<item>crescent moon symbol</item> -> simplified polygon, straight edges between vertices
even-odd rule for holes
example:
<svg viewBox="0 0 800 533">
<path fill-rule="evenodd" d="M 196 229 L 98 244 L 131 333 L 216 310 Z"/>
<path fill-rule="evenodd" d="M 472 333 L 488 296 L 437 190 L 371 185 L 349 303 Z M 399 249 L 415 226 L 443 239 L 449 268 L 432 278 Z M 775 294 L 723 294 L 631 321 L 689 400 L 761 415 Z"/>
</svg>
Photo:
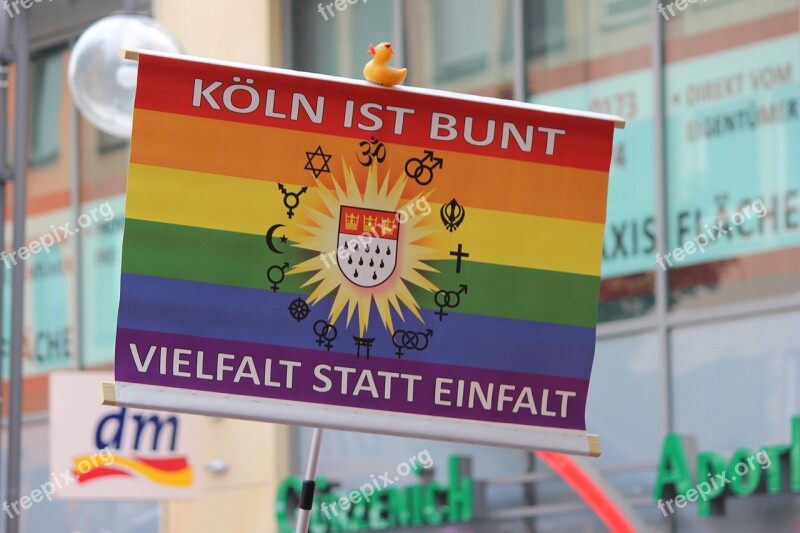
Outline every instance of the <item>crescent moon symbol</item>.
<svg viewBox="0 0 800 533">
<path fill-rule="evenodd" d="M 273 240 L 273 235 L 275 231 L 280 228 L 285 226 L 282 224 L 276 224 L 269 228 L 265 236 L 267 246 L 269 249 L 277 254 L 281 254 L 284 253 L 275 248 Z"/>
</svg>

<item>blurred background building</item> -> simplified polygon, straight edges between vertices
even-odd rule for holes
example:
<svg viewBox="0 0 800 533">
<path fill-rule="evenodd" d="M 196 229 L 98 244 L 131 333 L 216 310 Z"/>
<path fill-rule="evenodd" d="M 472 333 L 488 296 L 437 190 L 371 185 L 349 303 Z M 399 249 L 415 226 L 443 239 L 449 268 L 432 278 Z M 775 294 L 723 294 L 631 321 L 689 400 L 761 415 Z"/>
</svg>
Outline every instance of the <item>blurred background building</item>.
<svg viewBox="0 0 800 533">
<path fill-rule="evenodd" d="M 137 11 L 152 14 L 172 31 L 191 55 L 360 78 L 368 44 L 390 39 L 399 52 L 393 62 L 410 68 L 406 84 L 621 115 L 628 127 L 617 132 L 611 173 L 596 356 L 587 414 L 588 430 L 602 437 L 603 457 L 579 461 L 638 527 L 662 531 L 796 531 L 800 524 L 800 498 L 789 490 L 727 499 L 724 514 L 703 519 L 692 505 L 665 519 L 652 498 L 664 436 L 671 431 L 694 437 L 700 449 L 731 453 L 740 448 L 791 442 L 790 423 L 800 405 L 800 0 L 710 0 L 664 4 L 662 16 L 653 0 L 276 0 L 156 0 L 134 2 Z M 75 112 L 66 84 L 66 66 L 73 41 L 91 23 L 126 6 L 121 0 L 55 0 L 31 6 L 32 41 L 28 235 L 34 238 L 107 200 L 117 216 L 26 262 L 23 466 L 23 495 L 48 479 L 47 373 L 60 368 L 111 368 L 119 285 L 128 143 L 95 130 Z M 209 419 L 205 437 L 208 461 L 223 461 L 228 470 L 206 474 L 206 495 L 198 503 L 49 503 L 36 506 L 21 517 L 24 531 L 111 531 L 115 532 L 278 531 L 281 503 L 293 504 L 282 483 L 303 471 L 311 430 Z M 434 478 L 447 486 L 449 457 L 468 457 L 483 504 L 472 522 L 441 525 L 441 531 L 606 531 L 602 521 L 559 475 L 529 452 L 330 431 L 323 442 L 320 474 L 349 491 L 427 449 L 434 462 Z M 677 249 L 723 221 L 728 229 L 706 247 L 659 267 L 657 241 L 664 239 L 663 253 Z M 315 531 L 327 531 L 332 522 L 320 521 Z M 412 475 L 397 486 L 421 482 Z"/>
</svg>

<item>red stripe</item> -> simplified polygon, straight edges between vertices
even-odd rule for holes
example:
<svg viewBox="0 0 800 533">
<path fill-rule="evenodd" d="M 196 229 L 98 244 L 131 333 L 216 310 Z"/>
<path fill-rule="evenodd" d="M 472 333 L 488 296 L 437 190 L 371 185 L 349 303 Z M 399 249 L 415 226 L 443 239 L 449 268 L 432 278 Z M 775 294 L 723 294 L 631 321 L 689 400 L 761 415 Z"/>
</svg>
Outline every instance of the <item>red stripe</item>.
<svg viewBox="0 0 800 533">
<path fill-rule="evenodd" d="M 161 57 L 140 53 L 136 107 L 142 109 L 363 139 L 376 136 L 384 142 L 520 160 L 609 172 L 614 121 L 563 114 L 530 108 L 511 107 L 435 95 L 425 95 L 373 86 L 197 62 L 192 60 Z M 253 79 L 252 86 L 259 95 L 259 104 L 251 113 L 238 113 L 228 110 L 223 103 L 223 94 L 226 88 L 237 83 L 231 80 L 235 74 L 243 81 Z M 275 89 L 273 112 L 291 114 L 293 93 L 303 93 L 315 110 L 318 96 L 325 96 L 322 125 L 314 123 L 300 105 L 297 120 L 270 117 L 265 114 L 268 89 Z M 433 112 L 446 113 L 455 117 L 459 136 L 451 141 L 430 139 Z M 529 124 L 534 127 L 532 152 L 524 152 L 510 134 L 507 150 L 500 147 L 504 123 L 513 124 L 524 139 Z M 489 146 L 481 147 L 465 142 L 464 131 L 467 117 L 474 117 L 473 138 L 478 141 L 486 138 L 488 119 L 495 120 L 495 139 Z M 366 103 L 379 105 L 372 111 L 384 119 L 383 127 L 377 131 L 366 131 L 357 127 L 359 123 L 368 126 L 373 124 L 371 119 L 359 118 L 358 110 Z M 201 87 L 205 89 L 216 81 L 223 83 L 210 94 L 220 109 L 215 109 L 201 96 L 199 108 L 193 106 L 196 79 L 203 79 Z M 384 111 L 388 107 L 415 109 L 415 114 L 404 114 L 402 134 L 395 134 L 395 111 Z M 566 134 L 556 136 L 553 155 L 546 155 L 548 135 L 538 128 L 566 129 Z M 353 100 L 357 111 L 351 127 L 345 127 L 346 100 Z M 233 104 L 242 107 L 249 105 L 251 99 L 244 90 L 232 93 Z M 499 176 L 485 176 L 490 182 Z"/>
<path fill-rule="evenodd" d="M 93 479 L 111 476 L 124 476 L 131 477 L 132 475 L 130 472 L 116 468 L 106 466 L 108 467 L 95 468 L 86 473 L 81 474 L 76 470 L 74 473 L 77 480 L 81 484 L 89 481 Z"/>
<path fill-rule="evenodd" d="M 170 472 L 179 471 L 188 467 L 188 462 L 186 457 L 182 457 L 163 459 L 147 459 L 139 457 L 134 457 L 134 459 L 143 464 L 164 472 Z"/>
<path fill-rule="evenodd" d="M 635 528 L 615 503 L 573 459 L 565 455 L 551 452 L 535 451 L 536 455 L 541 459 L 563 479 L 589 506 L 611 532 L 616 533 L 637 533 Z"/>
</svg>

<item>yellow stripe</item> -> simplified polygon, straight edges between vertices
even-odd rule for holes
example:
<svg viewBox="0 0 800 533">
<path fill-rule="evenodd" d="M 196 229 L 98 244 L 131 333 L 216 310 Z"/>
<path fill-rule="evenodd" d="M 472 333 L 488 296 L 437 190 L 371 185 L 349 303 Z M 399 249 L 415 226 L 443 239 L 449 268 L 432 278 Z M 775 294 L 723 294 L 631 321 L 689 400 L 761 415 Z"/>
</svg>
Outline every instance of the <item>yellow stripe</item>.
<svg viewBox="0 0 800 533">
<path fill-rule="evenodd" d="M 270 226 L 280 223 L 287 225 L 282 231 L 293 241 L 293 227 L 305 220 L 302 209 L 311 207 L 321 209 L 321 203 L 311 188 L 301 196 L 293 220 L 289 220 L 277 183 L 143 165 L 132 164 L 130 168 L 126 213 L 127 218 L 258 235 L 263 235 Z M 461 243 L 471 261 L 599 276 L 603 234 L 602 224 L 470 208 L 460 229 L 452 233 L 441 231 L 424 242 L 438 249 L 435 259 L 456 259 L 448 253 Z M 431 203 L 430 217 L 435 217 L 435 224 L 443 228 L 439 215 L 440 205 Z M 286 186 L 290 192 L 299 191 L 299 186 Z"/>
</svg>

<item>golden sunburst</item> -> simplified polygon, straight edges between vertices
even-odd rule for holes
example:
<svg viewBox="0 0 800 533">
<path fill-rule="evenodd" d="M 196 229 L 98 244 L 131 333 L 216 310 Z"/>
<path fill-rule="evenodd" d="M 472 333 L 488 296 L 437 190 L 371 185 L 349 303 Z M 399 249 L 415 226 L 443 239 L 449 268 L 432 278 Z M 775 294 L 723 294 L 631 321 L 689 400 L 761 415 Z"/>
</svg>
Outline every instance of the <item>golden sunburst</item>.
<svg viewBox="0 0 800 533">
<path fill-rule="evenodd" d="M 363 193 L 360 189 L 352 169 L 343 163 L 345 184 L 343 189 L 334 177 L 332 190 L 318 180 L 315 188 L 310 190 L 305 215 L 297 224 L 302 233 L 296 236 L 294 246 L 314 252 L 318 255 L 297 265 L 287 274 L 313 273 L 302 287 L 316 286 L 306 300 L 309 305 L 314 305 L 333 292 L 333 298 L 328 321 L 333 325 L 347 306 L 347 326 L 358 310 L 359 332 L 363 336 L 368 327 L 371 306 L 373 302 L 386 329 L 393 333 L 392 308 L 404 322 L 403 306 L 423 322 L 417 302 L 409 289 L 411 284 L 429 291 L 436 291 L 437 287 L 426 278 L 424 272 L 438 272 L 426 263 L 434 258 L 435 250 L 419 243 L 436 230 L 434 224 L 418 213 L 403 220 L 398 236 L 395 270 L 384 283 L 370 288 L 361 287 L 348 280 L 336 263 L 340 210 L 341 206 L 383 211 L 400 212 L 407 206 L 424 202 L 427 206 L 427 195 L 420 194 L 408 201 L 402 198 L 407 181 L 402 174 L 392 185 L 389 173 L 379 186 L 376 164 L 369 169 Z"/>
</svg>

